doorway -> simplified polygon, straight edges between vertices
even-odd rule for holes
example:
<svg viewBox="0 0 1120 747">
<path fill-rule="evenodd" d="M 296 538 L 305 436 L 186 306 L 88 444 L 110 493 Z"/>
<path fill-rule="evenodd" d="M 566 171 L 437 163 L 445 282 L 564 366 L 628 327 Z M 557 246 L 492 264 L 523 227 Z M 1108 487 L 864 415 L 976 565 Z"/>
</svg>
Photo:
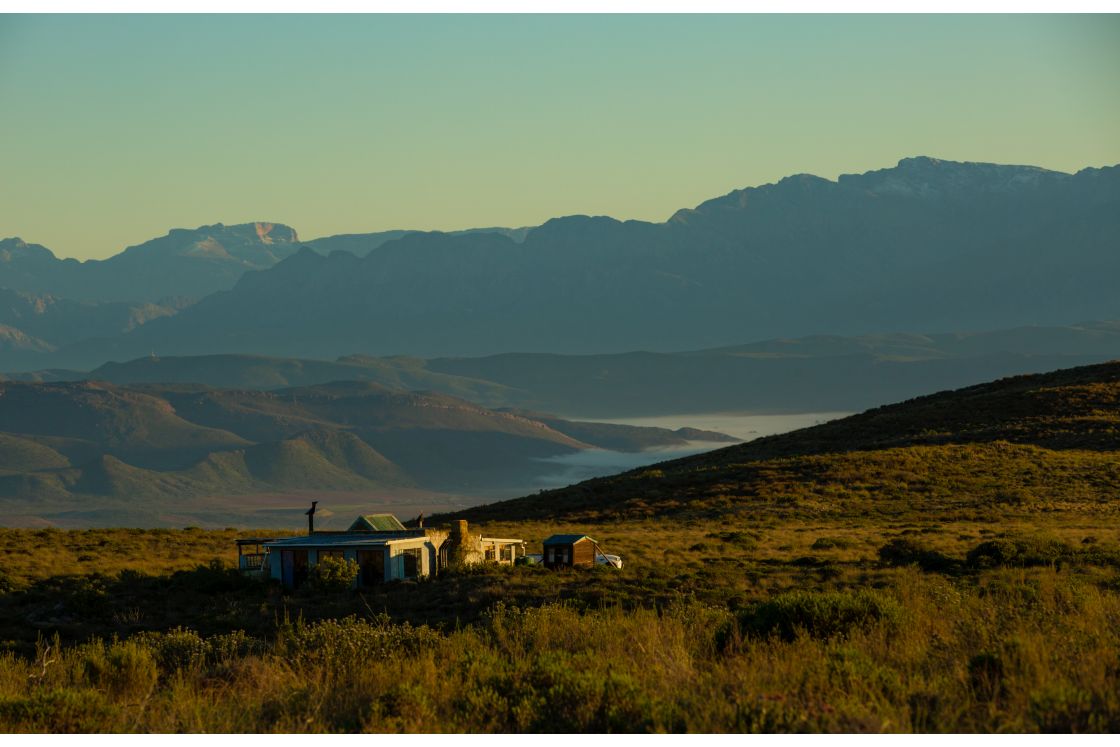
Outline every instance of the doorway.
<svg viewBox="0 0 1120 747">
<path fill-rule="evenodd" d="M 306 581 L 308 574 L 308 551 L 304 549 L 283 549 L 281 553 L 282 582 L 285 587 L 293 589 L 300 587 Z"/>
<path fill-rule="evenodd" d="M 357 558 L 360 569 L 360 582 L 362 586 L 371 586 L 385 583 L 385 548 L 358 550 Z"/>
</svg>

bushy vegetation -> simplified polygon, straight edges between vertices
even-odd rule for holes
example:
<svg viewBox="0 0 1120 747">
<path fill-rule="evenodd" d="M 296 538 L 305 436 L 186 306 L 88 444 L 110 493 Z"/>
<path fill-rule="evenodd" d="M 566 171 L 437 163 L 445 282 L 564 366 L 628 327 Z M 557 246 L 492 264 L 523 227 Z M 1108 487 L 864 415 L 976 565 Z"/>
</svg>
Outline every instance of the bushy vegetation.
<svg viewBox="0 0 1120 747">
<path fill-rule="evenodd" d="M 310 571 L 308 581 L 309 588 L 313 591 L 321 593 L 339 593 L 350 589 L 359 573 L 359 566 L 354 560 L 332 557 L 323 557 Z"/>
<path fill-rule="evenodd" d="M 931 549 L 926 545 L 911 538 L 902 537 L 893 539 L 881 547 L 878 552 L 880 560 L 886 565 L 893 566 L 917 565 L 924 570 L 933 571 L 947 571 L 953 569 L 959 562 L 939 551 Z"/>
<path fill-rule="evenodd" d="M 1019 567 L 1051 565 L 1065 563 L 1072 563 L 1120 566 L 1120 553 L 1114 548 L 1099 547 L 1095 542 L 1085 543 L 1083 547 L 1075 547 L 1053 536 L 1022 536 L 997 538 L 983 542 L 968 553 L 967 560 L 969 564 L 979 568 L 1003 566 Z"/>
<path fill-rule="evenodd" d="M 853 592 L 838 592 L 796 591 L 780 594 L 768 600 L 755 603 L 740 611 L 737 617 L 739 631 L 743 634 L 758 637 L 777 635 L 786 640 L 793 640 L 800 634 L 823 638 L 848 635 L 855 631 L 881 625 L 888 627 L 896 626 L 900 617 L 900 608 L 895 601 L 873 591 L 861 590 Z"/>
<path fill-rule="evenodd" d="M 1117 530 L 1101 528 L 1088 536 L 1076 521 L 1054 523 L 1045 534 L 996 533 L 981 524 L 930 526 L 786 523 L 712 532 L 708 526 L 648 523 L 601 529 L 600 542 L 627 553 L 626 569 L 552 572 L 536 567 L 477 568 L 421 583 L 396 583 L 374 591 L 288 594 L 271 585 L 241 577 L 227 558 L 153 576 L 134 570 L 41 579 L 11 572 L 14 588 L 0 597 L 0 729 L 14 731 L 1107 731 L 1120 728 L 1120 577 L 1109 559 L 1116 548 Z M 1035 566 L 969 563 L 971 551 L 1037 536 L 1052 538 L 1067 561 Z M 902 551 L 943 556 L 954 562 L 950 570 L 925 569 Z M 526 524 L 507 528 L 535 538 L 549 527 Z M 881 547 L 901 552 L 898 564 L 883 561 Z M 170 543 L 198 532 L 161 533 Z M 30 546 L 39 537 L 29 530 L 21 535 Z M 843 539 L 822 549 L 819 537 Z"/>
<path fill-rule="evenodd" d="M 845 731 L 1106 731 L 1120 728 L 1120 597 L 1092 582 L 1048 568 L 1026 578 L 999 572 L 974 586 L 904 568 L 883 590 L 790 592 L 734 610 L 684 599 L 656 609 L 580 609 L 566 602 L 524 608 L 495 603 L 473 625 L 438 627 L 397 623 L 383 613 L 319 621 L 281 620 L 273 633 L 261 638 L 238 631 L 208 637 L 184 628 L 74 644 L 43 637 L 31 656 L 0 655 L 0 728 L 9 731 Z"/>
</svg>

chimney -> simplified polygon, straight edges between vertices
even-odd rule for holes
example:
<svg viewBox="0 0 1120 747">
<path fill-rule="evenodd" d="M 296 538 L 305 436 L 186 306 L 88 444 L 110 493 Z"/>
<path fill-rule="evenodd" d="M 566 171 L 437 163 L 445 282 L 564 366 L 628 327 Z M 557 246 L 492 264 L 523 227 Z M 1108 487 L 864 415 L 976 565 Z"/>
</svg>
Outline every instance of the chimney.
<svg viewBox="0 0 1120 747">
<path fill-rule="evenodd" d="M 456 535 L 458 536 L 460 543 L 464 542 L 468 536 L 468 524 L 467 520 L 457 520 L 456 525 Z"/>
<path fill-rule="evenodd" d="M 306 512 L 305 512 L 308 518 L 308 534 L 310 535 L 314 533 L 314 516 L 316 509 L 318 501 L 312 501 L 311 508 Z"/>
</svg>

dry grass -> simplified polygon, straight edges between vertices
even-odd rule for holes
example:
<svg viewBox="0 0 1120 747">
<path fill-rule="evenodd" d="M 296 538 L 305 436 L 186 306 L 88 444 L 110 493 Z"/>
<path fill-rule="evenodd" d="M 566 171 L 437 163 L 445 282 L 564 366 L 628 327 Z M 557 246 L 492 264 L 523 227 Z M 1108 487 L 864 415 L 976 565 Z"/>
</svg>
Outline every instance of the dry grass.
<svg viewBox="0 0 1120 747">
<path fill-rule="evenodd" d="M 0 597 L 9 637 L 22 618 L 43 635 L 35 646 L 10 636 L 11 652 L 0 657 L 0 728 L 13 731 L 1106 731 L 1120 728 L 1120 575 L 1108 559 L 1024 568 L 962 568 L 948 575 L 880 564 L 876 552 L 889 538 L 913 538 L 963 563 L 967 551 L 1003 530 L 967 521 L 944 527 L 858 522 L 691 524 L 653 520 L 592 527 L 605 549 L 625 555 L 624 571 L 551 572 L 532 568 L 478 570 L 418 584 L 397 584 L 368 595 L 286 596 L 261 584 L 238 582 L 231 566 L 233 532 L 163 531 L 107 533 L 134 542 L 85 562 L 96 573 L 67 585 L 34 570 L 21 552 L 19 567 L 5 566 L 17 589 Z M 1116 547 L 1118 529 L 1092 530 L 1092 517 L 1062 515 L 1044 526 L 1020 524 L 1007 529 L 1057 538 L 1071 547 Z M 785 599 L 794 635 L 759 633 L 758 616 Z M 78 619 L 55 625 L 34 615 L 76 595 L 85 601 Z M 488 532 L 537 539 L 558 527 L 529 523 L 485 526 Z M 843 613 L 871 588 L 891 612 L 866 616 Z M 5 531 L 5 548 L 38 547 L 39 531 Z M 135 573 L 154 553 L 167 571 L 191 565 L 195 570 L 160 577 Z M 50 542 L 100 544 L 96 532 L 54 533 Z M 185 620 L 202 635 L 177 627 Z"/>
</svg>

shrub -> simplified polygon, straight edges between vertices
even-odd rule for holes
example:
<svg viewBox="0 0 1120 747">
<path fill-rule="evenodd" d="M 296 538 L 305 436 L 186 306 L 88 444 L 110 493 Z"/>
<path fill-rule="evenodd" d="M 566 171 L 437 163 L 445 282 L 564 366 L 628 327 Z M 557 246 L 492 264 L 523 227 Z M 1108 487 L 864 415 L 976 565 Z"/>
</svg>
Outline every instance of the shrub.
<svg viewBox="0 0 1120 747">
<path fill-rule="evenodd" d="M 716 533 L 710 533 L 705 536 L 712 539 L 718 539 L 726 543 L 734 546 L 740 549 L 747 550 L 755 549 L 758 543 L 759 535 L 753 532 L 733 531 L 727 531 Z"/>
<path fill-rule="evenodd" d="M 1098 694 L 1064 683 L 1047 683 L 1041 690 L 1031 694 L 1029 712 L 1031 718 L 1042 733 L 1114 733 L 1120 726 L 1120 709 L 1112 706 Z"/>
<path fill-rule="evenodd" d="M 183 669 L 188 669 L 203 662 L 207 652 L 207 644 L 197 632 L 180 627 L 164 632 L 142 632 L 131 638 L 147 645 L 155 655 L 161 670 L 170 673 Z"/>
<path fill-rule="evenodd" d="M 408 624 L 394 625 L 383 615 L 372 622 L 363 621 L 354 616 L 338 619 L 330 619 L 315 623 L 306 623 L 300 620 L 282 625 L 277 637 L 277 651 L 292 662 L 305 666 L 311 665 L 332 667 L 345 674 L 353 667 L 367 666 L 369 662 L 416 656 L 420 651 L 432 648 L 441 640 L 439 635 L 426 626 L 414 627 Z"/>
<path fill-rule="evenodd" d="M 811 544 L 811 549 L 816 550 L 847 549 L 853 546 L 853 543 L 848 539 L 836 537 L 819 537 Z"/>
<path fill-rule="evenodd" d="M 738 627 L 744 635 L 764 637 L 776 634 L 787 640 L 792 640 L 801 630 L 818 639 L 847 634 L 859 629 L 866 629 L 878 624 L 897 625 L 901 615 L 901 608 L 894 600 L 872 591 L 861 590 L 853 592 L 819 592 L 797 591 L 780 594 L 769 600 L 748 606 L 738 613 Z"/>
<path fill-rule="evenodd" d="M 997 654 L 989 652 L 982 652 L 971 657 L 968 663 L 969 683 L 974 693 L 981 699 L 990 700 L 1005 693 L 1005 665 L 1003 659 Z"/>
<path fill-rule="evenodd" d="M 354 560 L 331 557 L 323 557 L 310 571 L 308 579 L 310 590 L 322 593 L 340 593 L 350 589 L 359 572 L 359 565 Z"/>
<path fill-rule="evenodd" d="M 957 561 L 941 552 L 933 550 L 912 539 L 906 538 L 895 538 L 879 548 L 878 554 L 881 562 L 885 565 L 894 567 L 912 565 L 918 565 L 922 570 L 931 571 L 942 571 L 949 570 L 957 565 Z"/>
<path fill-rule="evenodd" d="M 157 664 L 150 648 L 141 641 L 131 640 L 122 642 L 114 642 L 107 647 L 99 643 L 87 647 L 81 660 L 81 664 L 84 676 L 92 685 L 104 691 L 111 697 L 134 697 L 143 696 L 154 688 L 158 674 Z"/>
<path fill-rule="evenodd" d="M 0 594 L 7 594 L 19 590 L 20 587 L 12 576 L 2 569 L 0 569 Z"/>
<path fill-rule="evenodd" d="M 219 559 L 214 558 L 207 565 L 200 565 L 190 571 L 178 571 L 172 574 L 170 581 L 172 586 L 185 591 L 192 591 L 208 594 L 216 594 L 236 591 L 257 586 L 256 580 L 244 575 L 235 568 L 228 567 Z"/>
<path fill-rule="evenodd" d="M 83 733 L 117 731 L 121 730 L 115 720 L 116 709 L 107 701 L 104 694 L 89 690 L 53 689 L 49 690 L 35 690 L 26 697 L 0 697 L 0 723 L 4 731 L 17 732 Z"/>
<path fill-rule="evenodd" d="M 1050 565 L 1071 557 L 1073 552 L 1071 547 L 1058 539 L 1038 537 L 1028 538 L 1005 538 L 990 540 L 981 543 L 967 554 L 967 561 L 970 566 L 981 568 L 1004 566 L 1026 567 L 1031 566 Z"/>
</svg>

